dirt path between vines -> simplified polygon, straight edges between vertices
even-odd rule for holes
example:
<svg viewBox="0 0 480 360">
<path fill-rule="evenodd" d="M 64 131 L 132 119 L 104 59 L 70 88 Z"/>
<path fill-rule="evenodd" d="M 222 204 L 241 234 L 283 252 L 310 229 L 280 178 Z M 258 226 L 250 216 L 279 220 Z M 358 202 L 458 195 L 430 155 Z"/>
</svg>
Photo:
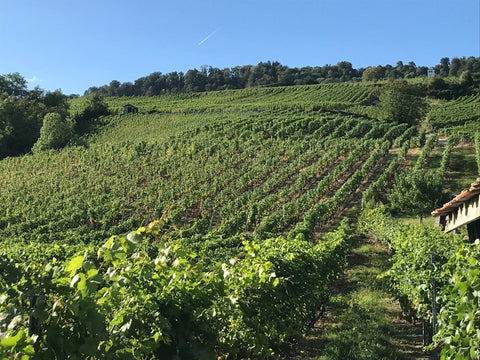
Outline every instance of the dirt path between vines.
<svg viewBox="0 0 480 360">
<path fill-rule="evenodd" d="M 422 350 L 422 328 L 421 324 L 414 325 L 401 318 L 401 311 L 398 301 L 392 298 L 388 291 L 388 281 L 377 277 L 390 267 L 388 260 L 390 256 L 386 249 L 376 244 L 366 243 L 366 239 L 357 239 L 347 259 L 348 263 L 344 275 L 336 281 L 332 288 L 331 299 L 330 303 L 325 305 L 326 310 L 324 316 L 320 317 L 313 326 L 294 347 L 288 359 L 301 360 L 341 360 L 388 359 L 388 360 L 435 359 L 432 355 Z"/>
</svg>

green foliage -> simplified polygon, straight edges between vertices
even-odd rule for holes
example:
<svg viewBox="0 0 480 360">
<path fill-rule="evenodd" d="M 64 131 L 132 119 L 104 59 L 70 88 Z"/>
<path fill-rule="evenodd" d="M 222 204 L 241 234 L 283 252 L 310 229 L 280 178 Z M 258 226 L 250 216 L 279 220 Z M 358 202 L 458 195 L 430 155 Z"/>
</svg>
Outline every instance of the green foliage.
<svg viewBox="0 0 480 360">
<path fill-rule="evenodd" d="M 307 239 L 311 238 L 318 223 L 325 220 L 333 215 L 339 204 L 343 203 L 358 187 L 363 180 L 367 178 L 375 164 L 388 150 L 390 146 L 390 142 L 388 140 L 378 145 L 378 147 L 354 174 L 346 180 L 333 196 L 323 202 L 315 204 L 307 211 L 305 213 L 303 221 L 298 223 L 290 232 L 288 236 L 293 238 L 299 235 Z"/>
<path fill-rule="evenodd" d="M 455 253 L 450 257 L 444 267 L 449 277 L 447 285 L 442 290 L 439 301 L 443 303 L 438 318 L 439 331 L 435 338 L 435 342 L 442 345 L 442 358 L 448 359 L 452 358 L 459 359 L 478 359 L 480 355 L 480 328 L 478 320 L 480 315 L 480 294 L 478 281 L 480 273 L 480 258 L 479 243 L 472 244 L 462 244 L 455 249 Z"/>
<path fill-rule="evenodd" d="M 32 149 L 33 152 L 41 151 L 51 149 L 59 149 L 65 146 L 70 140 L 73 134 L 73 123 L 68 119 L 63 118 L 59 113 L 47 113 L 43 120 L 43 125 L 40 131 L 40 136 L 38 140 L 35 144 Z"/>
<path fill-rule="evenodd" d="M 67 100 L 67 96 L 63 94 L 58 90 L 52 92 L 47 92 L 43 98 L 43 102 L 50 112 L 54 112 L 60 114 L 63 118 L 67 118 L 69 114 L 69 105 Z"/>
<path fill-rule="evenodd" d="M 426 322 L 432 322 L 432 279 L 435 279 L 437 294 L 437 307 L 439 311 L 437 333 L 434 338 L 434 346 L 441 346 L 442 359 L 478 359 L 480 348 L 480 326 L 478 322 L 480 311 L 478 280 L 480 272 L 480 256 L 478 243 L 468 244 L 458 237 L 445 234 L 438 228 L 428 227 L 420 225 L 405 225 L 385 215 L 381 208 L 375 208 L 363 212 L 359 222 L 360 230 L 373 235 L 395 250 L 391 269 L 385 274 L 392 282 L 406 316 L 418 318 Z M 431 256 L 435 254 L 435 262 L 431 261 Z"/>
<path fill-rule="evenodd" d="M 61 243 L 100 243 L 111 233 L 121 233 L 163 215 L 170 221 L 169 236 L 176 237 L 213 232 L 213 240 L 219 235 L 228 238 L 246 231 L 255 233 L 261 239 L 289 233 L 312 207 L 338 192 L 334 202 L 327 202 L 328 210 L 317 224 L 333 217 L 352 196 L 358 187 L 381 162 L 374 162 L 388 156 L 385 146 L 406 126 L 400 125 L 391 126 L 381 121 L 335 111 L 309 109 L 321 105 L 324 98 L 361 103 L 369 96 L 371 89 L 360 84 L 340 84 L 294 88 L 256 89 L 178 97 L 175 103 L 172 95 L 142 100 L 146 110 L 167 104 L 181 113 L 147 113 L 105 116 L 94 122 L 107 124 L 84 139 L 86 147 L 69 147 L 60 152 L 44 152 L 0 163 L 2 187 L 9 190 L 0 194 L 1 203 L 10 205 L 0 208 L 0 233 L 4 239 L 0 247 L 6 247 L 10 242 Z M 71 111 L 79 111 L 86 104 L 85 99 L 74 99 Z M 189 112 L 196 107 L 221 109 L 207 112 Z M 263 104 L 263 110 L 234 110 L 236 106 L 254 109 Z M 363 170 L 357 172 L 370 157 L 372 151 L 376 152 Z M 123 100 L 115 99 L 113 109 Z"/>
<path fill-rule="evenodd" d="M 401 303 L 405 316 L 411 320 L 416 318 L 431 322 L 432 310 L 431 279 L 434 275 L 439 284 L 446 284 L 447 278 L 441 275 L 440 267 L 452 254 L 453 244 L 453 237 L 442 233 L 440 229 L 419 225 L 412 225 L 402 224 L 398 221 L 386 215 L 384 209 L 380 207 L 364 210 L 359 219 L 359 229 L 366 234 L 370 235 L 395 251 L 392 260 L 392 268 L 386 273 L 392 282 Z M 430 261 L 432 253 L 436 255 L 436 266 Z"/>
<path fill-rule="evenodd" d="M 416 131 L 415 127 L 410 127 L 399 137 L 394 140 L 402 145 L 398 153 L 383 170 L 382 174 L 374 181 L 370 185 L 362 194 L 362 208 L 375 204 L 377 199 L 385 196 L 385 188 L 387 188 L 395 173 L 399 162 L 405 159 L 408 150 L 410 146 L 411 137 Z"/>
<path fill-rule="evenodd" d="M 421 221 L 425 215 L 429 215 L 431 211 L 437 207 L 442 199 L 442 178 L 436 170 L 417 170 L 406 172 L 395 177 L 395 184 L 388 196 L 389 201 L 392 207 L 404 213 L 419 216 Z"/>
<path fill-rule="evenodd" d="M 381 66 L 375 66 L 377 67 L 369 66 L 363 71 L 362 76 L 362 81 L 377 81 L 383 79 L 384 75 L 384 71 Z"/>
<path fill-rule="evenodd" d="M 424 144 L 424 145 L 421 152 L 418 157 L 414 165 L 414 171 L 418 171 L 424 168 L 426 164 L 426 161 L 428 157 L 432 151 L 438 144 L 438 136 L 435 134 L 430 134 L 426 142 L 425 139 L 427 136 L 424 131 L 419 134 L 423 137 L 422 141 L 419 141 L 419 144 Z"/>
<path fill-rule="evenodd" d="M 428 119 L 434 130 L 442 129 L 443 133 L 452 133 L 455 131 L 462 130 L 467 134 L 471 135 L 480 130 L 478 118 L 480 118 L 480 95 L 467 95 L 448 102 L 442 103 L 432 108 L 428 115 Z"/>
<path fill-rule="evenodd" d="M 458 136 L 453 135 L 448 138 L 444 151 L 443 151 L 439 169 L 439 174 L 444 174 L 449 164 L 450 156 L 451 153 L 454 147 L 458 144 L 460 140 L 460 136 Z"/>
<path fill-rule="evenodd" d="M 451 92 L 449 91 L 449 87 L 447 83 L 442 76 L 433 76 L 429 81 L 429 83 L 427 89 L 427 95 L 431 97 L 445 99 L 450 99 L 451 97 Z"/>
<path fill-rule="evenodd" d="M 259 88 L 198 94 L 173 94 L 148 98 L 120 98 L 90 101 L 85 98 L 70 100 L 71 112 L 80 116 L 90 107 L 83 147 L 70 146 L 61 151 L 47 151 L 0 161 L 0 251 L 5 253 L 0 266 L 1 308 L 6 320 L 1 325 L 5 358 L 45 350 L 44 358 L 63 358 L 68 352 L 79 358 L 133 358 L 153 356 L 204 358 L 229 354 L 233 358 L 264 358 L 280 351 L 292 337 L 302 333 L 319 297 L 326 296 L 326 286 L 343 265 L 346 229 L 329 235 L 316 246 L 303 240 L 315 239 L 343 209 L 357 203 L 362 192 L 372 184 L 368 201 L 383 197 L 399 167 L 404 163 L 409 145 L 422 146 L 425 140 L 424 132 L 409 124 L 382 121 L 381 106 L 369 106 L 377 86 L 358 83 L 348 83 L 268 88 Z M 5 110 L 33 107 L 41 120 L 48 108 L 63 109 L 62 94 L 49 94 L 45 103 L 37 92 L 35 109 L 33 99 L 3 97 Z M 25 329 L 29 295 L 41 295 L 35 313 L 44 330 L 39 339 L 31 339 Z M 162 231 L 147 228 L 136 234 L 113 237 L 104 248 L 100 246 L 112 234 L 120 234 L 159 218 Z M 116 114 L 94 117 L 92 101 L 101 109 L 104 102 Z M 118 115 L 126 101 L 141 108 L 140 114 Z M 426 160 L 435 140 L 428 140 L 423 151 Z M 6 115 L 6 127 L 6 137 L 13 135 Z M 445 169 L 449 153 L 443 153 L 441 166 Z"/>
<path fill-rule="evenodd" d="M 480 132 L 476 132 L 475 135 L 474 142 L 475 140 L 475 156 L 477 165 L 477 169 L 479 176 L 480 174 Z"/>
<path fill-rule="evenodd" d="M 448 175 L 444 180 L 444 193 L 446 190 L 448 194 L 452 196 L 457 194 L 470 187 L 474 179 L 475 179 L 479 176 L 476 162 L 474 146 L 458 146 L 453 148 L 450 154 L 450 158 L 448 162 Z M 448 146 L 448 141 L 447 142 L 447 148 Z M 450 200 L 451 198 L 445 199 Z"/>
<path fill-rule="evenodd" d="M 59 91 L 44 93 L 41 89 L 36 88 L 30 92 L 26 90 L 26 80 L 17 73 L 9 74 L 4 76 L 0 75 L 0 159 L 9 156 L 16 156 L 29 152 L 40 136 L 40 130 L 42 126 L 42 120 L 47 113 L 55 112 L 61 114 L 65 118 L 68 114 L 68 104 L 64 95 Z"/>
<path fill-rule="evenodd" d="M 25 98 L 16 98 L 12 96 L 8 97 L 0 95 L 0 157 L 12 156 L 28 152 L 38 138 L 42 122 L 45 106 L 39 102 Z"/>
<path fill-rule="evenodd" d="M 473 85 L 474 82 L 471 74 L 469 70 L 462 72 L 462 73 L 459 80 L 461 85 L 467 87 Z"/>
<path fill-rule="evenodd" d="M 94 120 L 98 119 L 99 117 L 109 115 L 110 113 L 108 106 L 102 97 L 97 94 L 93 94 L 86 98 L 87 105 L 80 114 L 75 114 L 74 118 L 75 120 L 75 132 L 80 135 L 84 134 L 91 130 L 94 125 Z"/>
<path fill-rule="evenodd" d="M 331 297 L 328 304 L 329 313 L 335 314 L 331 320 L 326 318 L 320 329 L 314 328 L 312 332 L 318 331 L 321 335 L 322 346 L 317 360 L 354 360 L 397 359 L 402 358 L 402 350 L 398 343 L 398 334 L 392 331 L 392 322 L 396 320 L 397 315 L 392 312 L 391 292 L 386 281 L 377 276 L 389 268 L 389 261 L 390 255 L 386 249 L 376 244 L 366 244 L 360 240 L 349 252 L 348 265 L 341 279 L 342 286 L 335 291 L 339 293 Z M 409 339 L 412 334 L 408 333 Z"/>
<path fill-rule="evenodd" d="M 459 78 L 453 77 L 444 78 L 439 76 L 436 76 L 429 81 L 427 85 L 426 93 L 428 97 L 432 98 L 450 100 L 454 100 L 460 97 L 465 96 L 474 95 L 478 93 L 478 90 L 473 85 L 476 83 L 470 71 L 466 70 L 461 74 Z"/>
<path fill-rule="evenodd" d="M 94 249 L 88 246 L 83 253 L 61 262 L 55 259 L 39 261 L 14 251 L 2 255 L 2 276 L 0 284 L 0 356 L 30 358 L 35 353 L 35 358 L 121 358 L 130 359 L 168 356 L 183 359 L 214 359 L 218 356 L 263 358 L 277 352 L 284 342 L 302 333 L 318 302 L 327 295 L 327 285 L 341 270 L 348 237 L 348 226 L 326 236 L 325 241 L 315 245 L 301 240 L 271 239 L 264 242 L 244 242 L 243 251 L 226 263 L 215 263 L 206 267 L 195 260 L 196 254 L 187 252 L 175 241 L 154 245 L 150 243 L 162 234 L 163 222 L 154 222 L 124 236 L 114 236 L 98 249 L 96 259 Z M 29 314 L 39 325 L 32 335 L 27 335 L 26 320 Z M 28 310 L 27 295 L 36 294 L 40 296 L 32 310 Z"/>
<path fill-rule="evenodd" d="M 176 94 L 180 93 L 232 89 L 241 89 L 259 86 L 280 86 L 303 85 L 325 83 L 336 83 L 348 81 L 370 81 L 405 78 L 418 78 L 422 80 L 427 74 L 428 68 L 424 66 L 418 66 L 412 61 L 405 65 L 399 60 L 395 67 L 391 65 L 370 66 L 365 69 L 355 69 L 348 61 L 341 61 L 334 65 L 316 66 L 307 66 L 300 68 L 290 68 L 275 61 L 260 62 L 256 65 L 247 65 L 221 69 L 212 67 L 202 66 L 200 70 L 196 69 L 191 69 L 186 72 L 174 72 L 166 74 L 155 72 L 131 82 L 122 83 L 113 79 L 109 84 L 98 87 L 90 87 L 84 94 L 97 94 L 103 96 L 115 96 L 119 97 L 132 96 L 156 96 L 162 94 Z M 443 76 L 451 75 L 456 77 L 466 71 L 478 72 L 480 68 L 480 58 L 471 57 L 467 58 L 452 58 L 452 63 L 449 67 L 449 58 L 442 58 L 439 65 L 435 67 L 436 72 Z"/>
<path fill-rule="evenodd" d="M 20 97 L 24 96 L 28 94 L 27 87 L 27 81 L 17 72 L 11 73 L 4 75 L 0 75 L 0 94 L 6 94 L 10 96 Z"/>
<path fill-rule="evenodd" d="M 372 86 L 358 83 L 341 83 L 339 84 L 324 84 L 281 87 L 265 87 L 226 91 L 219 91 L 207 93 L 168 94 L 152 97 L 126 97 L 106 98 L 110 109 L 114 113 L 122 113 L 124 104 L 129 103 L 139 108 L 141 112 L 162 113 L 168 112 L 201 113 L 207 116 L 210 112 L 225 111 L 254 111 L 291 110 L 298 111 L 342 109 L 350 105 L 367 103 L 376 88 Z M 87 97 L 70 100 L 73 113 L 81 113 L 86 106 Z"/>
<path fill-rule="evenodd" d="M 394 80 L 388 82 L 382 86 L 380 96 L 380 106 L 382 107 L 384 119 L 401 123 L 405 122 L 411 125 L 418 123 L 419 119 L 424 115 L 426 109 L 424 100 L 420 96 L 419 89 L 413 85 L 410 85 L 406 80 Z"/>
</svg>

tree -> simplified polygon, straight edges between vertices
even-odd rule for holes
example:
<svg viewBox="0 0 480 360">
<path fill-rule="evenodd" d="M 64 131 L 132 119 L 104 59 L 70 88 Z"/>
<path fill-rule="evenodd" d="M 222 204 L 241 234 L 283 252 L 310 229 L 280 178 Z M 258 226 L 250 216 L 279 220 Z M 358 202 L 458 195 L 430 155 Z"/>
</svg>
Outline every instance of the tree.
<svg viewBox="0 0 480 360">
<path fill-rule="evenodd" d="M 439 75 L 442 76 L 447 76 L 449 75 L 449 71 L 450 59 L 447 57 L 443 57 L 445 58 L 441 58 L 440 62 L 440 66 Z"/>
<path fill-rule="evenodd" d="M 123 83 L 113 80 L 110 84 L 97 87 L 91 87 L 85 91 L 85 95 L 95 93 L 101 96 L 152 96 L 167 93 L 196 92 L 230 89 L 237 89 L 256 86 L 282 86 L 340 82 L 357 80 L 361 77 L 363 81 L 375 81 L 386 79 L 410 78 L 427 76 L 428 68 L 424 66 L 418 66 L 411 60 L 407 65 L 398 60 L 395 67 L 388 64 L 355 69 L 350 62 L 344 61 L 339 62 L 335 65 L 328 65 L 311 67 L 293 68 L 282 65 L 277 61 L 268 61 L 252 65 L 239 66 L 221 69 L 205 65 L 201 66 L 200 71 L 196 69 L 188 70 L 186 74 L 179 72 L 164 74 L 156 72 L 136 80 L 132 83 Z M 441 76 L 454 75 L 459 76 L 463 71 L 468 70 L 473 74 L 480 71 L 480 58 L 471 57 L 467 58 L 452 58 L 451 63 L 448 57 L 441 58 L 440 64 L 435 66 L 435 72 Z M 0 77 L 0 90 L 2 82 Z"/>
<path fill-rule="evenodd" d="M 362 81 L 375 81 L 379 80 L 383 78 L 384 74 L 383 68 L 381 66 L 373 67 L 372 68 L 371 66 L 366 68 L 363 72 L 362 77 Z"/>
<path fill-rule="evenodd" d="M 439 204 L 443 197 L 442 190 L 442 179 L 439 173 L 434 170 L 417 170 L 403 173 L 395 178 L 395 185 L 387 196 L 390 203 L 391 207 L 397 209 L 401 212 L 406 214 L 419 216 L 421 223 L 424 216 L 430 214 Z"/>
<path fill-rule="evenodd" d="M 408 67 L 407 74 L 409 73 L 414 74 L 416 73 L 417 67 L 415 63 L 416 62 L 411 61 L 408 63 Z"/>
<path fill-rule="evenodd" d="M 4 75 L 0 75 L 0 93 L 5 93 L 9 95 L 12 95 L 16 97 L 20 97 L 24 96 L 28 94 L 27 87 L 27 83 L 25 79 L 17 72 L 11 73 Z"/>
<path fill-rule="evenodd" d="M 32 151 L 34 152 L 51 149 L 59 149 L 64 147 L 70 140 L 73 134 L 73 123 L 67 119 L 62 117 L 60 113 L 47 113 L 43 119 L 43 125 L 40 131 L 40 136 L 38 140 L 33 146 Z"/>
<path fill-rule="evenodd" d="M 42 124 L 43 115 L 46 108 L 42 102 L 35 100 L 31 100 L 25 97 L 21 98 L 17 98 L 14 96 L 0 95 L 0 158 L 7 156 L 16 156 L 28 152 L 38 138 Z"/>
<path fill-rule="evenodd" d="M 118 89 L 118 96 L 133 96 L 134 94 L 134 85 L 130 82 L 124 82 L 126 83 L 122 83 Z"/>
<path fill-rule="evenodd" d="M 415 72 L 415 76 L 420 77 L 420 76 L 424 76 L 426 77 L 428 73 L 428 67 L 424 66 L 418 66 Z"/>
<path fill-rule="evenodd" d="M 112 80 L 109 85 L 109 88 L 110 96 L 119 96 L 118 91 L 118 90 L 120 86 L 121 85 L 119 81 L 115 80 Z"/>
<path fill-rule="evenodd" d="M 13 74 L 0 75 L 0 158 L 8 156 L 17 156 L 29 152 L 39 138 L 42 125 L 45 114 L 54 112 L 60 114 L 63 119 L 68 116 L 68 104 L 67 97 L 58 90 L 51 92 L 45 94 L 43 90 L 37 87 L 30 91 L 26 89 L 27 81 L 18 73 L 11 73 Z"/>
<path fill-rule="evenodd" d="M 110 114 L 110 112 L 107 105 L 102 97 L 95 93 L 90 95 L 87 101 L 88 105 L 87 106 L 82 113 L 75 116 L 75 132 L 80 135 L 85 133 L 89 131 L 92 125 L 93 120 L 98 118 L 101 116 L 105 116 Z"/>
<path fill-rule="evenodd" d="M 184 81 L 185 91 L 188 92 L 200 92 L 205 91 L 205 86 L 207 82 L 207 77 L 205 73 L 197 70 L 198 69 L 192 69 L 194 70 L 190 70 L 185 74 Z"/>
<path fill-rule="evenodd" d="M 405 67 L 402 61 L 398 61 L 396 65 L 395 69 L 398 73 L 403 75 L 405 71 Z"/>
<path fill-rule="evenodd" d="M 354 71 L 351 63 L 346 61 L 342 61 L 337 63 L 337 66 L 338 70 L 341 75 L 340 77 L 340 81 L 348 81 L 352 79 L 353 77 Z"/>
<path fill-rule="evenodd" d="M 383 111 L 383 116 L 385 120 L 411 124 L 412 125 L 417 123 L 419 119 L 424 113 L 426 106 L 425 101 L 418 95 L 421 95 L 419 89 L 413 85 L 409 85 L 407 81 L 402 79 L 390 81 L 382 87 L 379 99 L 381 103 L 381 107 Z"/>
<path fill-rule="evenodd" d="M 460 77 L 460 84 L 463 86 L 471 86 L 473 83 L 473 78 L 470 72 L 470 71 L 467 70 L 463 72 L 462 73 Z"/>
<path fill-rule="evenodd" d="M 67 96 L 63 94 L 59 89 L 55 91 L 46 93 L 43 99 L 43 102 L 48 109 L 48 112 L 55 112 L 61 114 L 62 118 L 66 118 L 69 114 L 69 107 L 68 100 Z"/>
<path fill-rule="evenodd" d="M 452 58 L 449 70 L 449 75 L 452 76 L 458 76 L 458 73 L 461 67 L 461 63 L 459 58 Z"/>
<path fill-rule="evenodd" d="M 448 85 L 443 78 L 437 75 L 430 79 L 429 78 L 427 89 L 427 96 L 435 98 L 450 99 L 451 99 L 452 95 Z"/>
</svg>

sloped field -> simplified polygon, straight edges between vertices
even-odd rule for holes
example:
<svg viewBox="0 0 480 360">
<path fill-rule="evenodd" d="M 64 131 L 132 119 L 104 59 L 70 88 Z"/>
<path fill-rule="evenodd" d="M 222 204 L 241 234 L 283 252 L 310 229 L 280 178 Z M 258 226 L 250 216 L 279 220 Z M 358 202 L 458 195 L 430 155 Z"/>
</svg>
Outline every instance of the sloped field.
<svg viewBox="0 0 480 360">
<path fill-rule="evenodd" d="M 0 266 L 0 310 L 6 319 L 0 330 L 10 335 L 1 340 L 0 354 L 27 354 L 41 351 L 44 356 L 103 357 L 107 354 L 125 358 L 176 356 L 180 358 L 254 357 L 263 358 L 286 350 L 281 347 L 302 334 L 321 302 L 328 298 L 328 284 L 341 272 L 352 231 L 345 222 L 334 232 L 344 211 L 383 199 L 397 173 L 412 168 L 438 167 L 442 175 L 448 171 L 450 154 L 462 135 L 450 136 L 445 148 L 439 149 L 436 135 L 425 138 L 425 131 L 413 126 L 378 120 L 379 108 L 369 104 L 376 95 L 376 86 L 350 83 L 282 88 L 260 88 L 197 94 L 168 95 L 150 98 L 113 98 L 108 100 L 115 114 L 95 120 L 94 131 L 80 140 L 83 145 L 0 161 Z M 25 325 L 28 312 L 27 295 L 41 296 L 45 305 L 39 312 L 45 334 L 34 347 Z M 139 114 L 121 115 L 122 106 L 128 102 L 140 108 Z M 86 102 L 83 98 L 72 100 L 72 113 L 81 112 Z M 437 114 L 430 115 L 433 126 L 442 126 Z M 415 160 L 407 157 L 409 148 L 417 148 Z M 459 108 L 445 104 L 442 111 Z M 468 105 L 472 99 L 458 100 Z M 428 160 L 436 152 L 436 159 Z"/>
</svg>

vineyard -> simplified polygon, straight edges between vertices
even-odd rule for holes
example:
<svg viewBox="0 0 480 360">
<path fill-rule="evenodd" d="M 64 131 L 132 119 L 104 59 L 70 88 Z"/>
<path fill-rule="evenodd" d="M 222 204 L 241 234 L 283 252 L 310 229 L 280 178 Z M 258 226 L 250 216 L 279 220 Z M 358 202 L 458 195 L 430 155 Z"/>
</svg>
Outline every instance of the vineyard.
<svg viewBox="0 0 480 360">
<path fill-rule="evenodd" d="M 430 122 L 435 130 L 440 130 L 443 132 L 448 134 L 449 131 L 456 128 L 461 127 L 464 134 L 472 136 L 473 133 L 479 131 L 480 107 L 480 95 L 474 95 L 464 96 L 452 101 L 446 102 L 437 107 L 429 113 Z"/>
<path fill-rule="evenodd" d="M 387 194 L 401 174 L 430 168 L 444 182 L 450 175 L 452 152 L 460 143 L 480 161 L 479 95 L 468 95 L 452 100 L 432 101 L 425 118 L 428 126 L 420 127 L 386 120 L 377 104 L 379 84 L 344 83 L 236 90 L 143 97 L 107 98 L 112 115 L 97 118 L 91 131 L 62 150 L 49 150 L 0 161 L 0 354 L 4 358 L 167 358 L 196 359 L 266 358 L 288 352 L 288 345 L 305 332 L 321 304 L 328 302 L 330 282 L 341 273 L 356 224 L 344 214 L 374 208 L 378 202 L 387 202 Z M 396 249 L 395 262 L 405 263 L 401 234 L 420 238 L 403 229 L 385 235 L 376 227 L 377 222 L 395 221 L 379 213 L 363 213 L 362 233 L 375 232 L 385 245 Z M 405 302 L 420 320 L 429 321 L 429 296 L 407 287 L 398 268 L 390 274 Z M 472 258 L 472 248 L 464 249 L 460 239 L 446 238 L 442 258 L 451 270 L 457 266 L 450 258 L 461 247 L 463 256 Z M 418 286 L 427 286 L 432 269 L 421 271 L 418 259 L 410 262 L 418 277 Z M 447 344 L 445 355 L 466 344 L 461 338 L 447 340 L 438 336 L 437 344 Z M 77 115 L 86 107 L 86 98 L 71 99 L 70 112 Z M 479 340 L 468 345 L 466 358 L 478 358 Z M 138 114 L 122 114 L 123 106 L 128 103 L 140 108 Z M 471 336 L 480 327 L 472 321 L 465 336 Z M 449 135 L 445 146 L 440 148 L 437 135 Z M 464 189 L 452 185 L 449 190 L 457 193 Z M 470 260 L 471 272 L 480 266 Z M 433 161 L 433 152 L 439 152 L 439 161 Z M 443 273 L 445 285 L 449 276 Z"/>
</svg>

